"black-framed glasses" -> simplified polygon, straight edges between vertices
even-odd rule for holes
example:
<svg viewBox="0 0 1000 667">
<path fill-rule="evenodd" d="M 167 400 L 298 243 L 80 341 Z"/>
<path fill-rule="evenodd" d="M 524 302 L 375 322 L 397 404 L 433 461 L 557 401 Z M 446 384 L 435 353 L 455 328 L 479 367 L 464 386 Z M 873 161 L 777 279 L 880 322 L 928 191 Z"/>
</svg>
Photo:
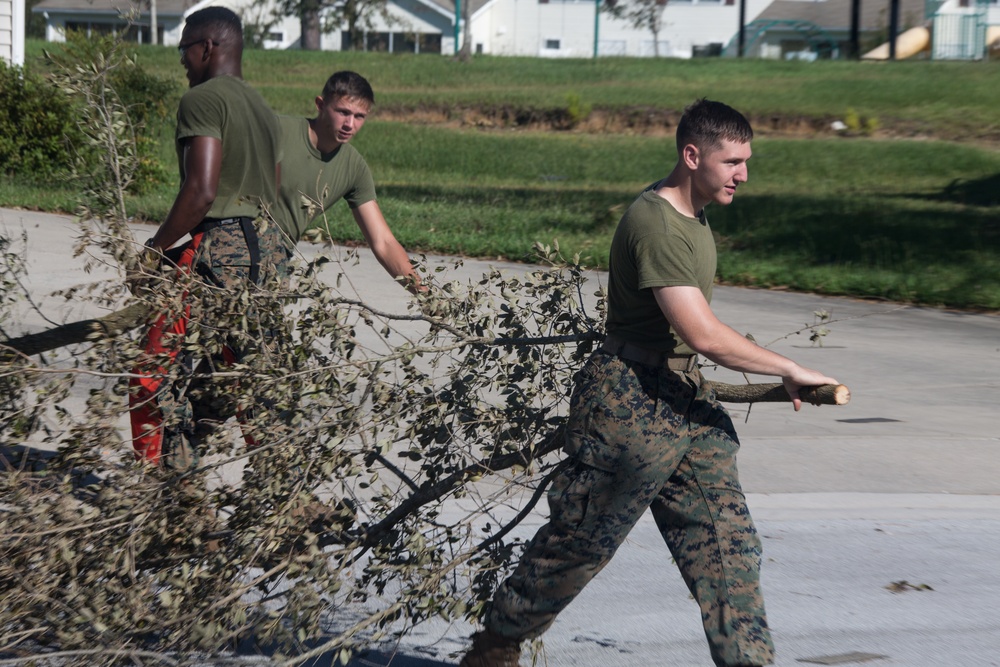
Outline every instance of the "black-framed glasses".
<svg viewBox="0 0 1000 667">
<path fill-rule="evenodd" d="M 210 38 L 202 38 L 200 39 L 194 40 L 187 43 L 182 43 L 178 44 L 177 48 L 179 53 L 182 58 L 188 49 L 193 46 L 199 44 L 206 42 L 209 42 L 213 45 L 218 46 L 220 43 Z"/>
</svg>

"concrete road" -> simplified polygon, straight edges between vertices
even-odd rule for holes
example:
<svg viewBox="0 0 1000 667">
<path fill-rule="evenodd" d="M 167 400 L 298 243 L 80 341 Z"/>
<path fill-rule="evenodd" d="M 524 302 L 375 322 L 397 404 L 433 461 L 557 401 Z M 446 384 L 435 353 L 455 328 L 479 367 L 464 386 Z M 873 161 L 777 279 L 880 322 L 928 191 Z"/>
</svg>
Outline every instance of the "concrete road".
<svg viewBox="0 0 1000 667">
<path fill-rule="evenodd" d="M 925 667 L 980 667 L 1000 664 L 1000 384 L 1000 317 L 799 294 L 719 287 L 713 305 L 720 318 L 773 349 L 835 377 L 852 388 L 852 403 L 843 407 L 805 407 L 797 414 L 786 405 L 735 406 L 731 411 L 741 432 L 740 474 L 765 547 L 764 586 L 780 667 L 819 664 Z M 546 633 L 541 663 L 554 667 L 711 666 L 697 611 L 647 514 L 614 559 Z M 48 297 L 53 290 L 100 279 L 100 271 L 85 273 L 70 251 L 74 234 L 69 218 L 0 209 L 0 234 L 15 238 L 27 231 L 28 288 L 54 320 L 63 321 L 96 314 L 89 305 Z M 403 637 L 398 644 L 356 660 L 354 664 L 411 667 L 455 664 L 455 654 L 466 647 L 470 627 L 430 623 Z M 403 311 L 407 297 L 364 250 L 350 274 L 362 297 L 378 299 L 384 309 Z M 810 344 L 808 334 L 786 335 L 814 322 L 814 310 L 833 315 L 821 348 Z M 461 280 L 481 274 L 491 262 L 467 261 L 452 274 Z M 26 312 L 19 328 L 32 332 L 47 325 Z M 708 378 L 743 381 L 728 371 L 707 371 Z M 530 520 L 526 535 L 544 520 L 540 512 Z M 140 242 L 150 234 L 149 228 L 136 228 Z M 448 258 L 431 258 L 431 264 L 450 265 Z M 505 264 L 502 270 L 523 271 L 524 266 Z"/>
</svg>

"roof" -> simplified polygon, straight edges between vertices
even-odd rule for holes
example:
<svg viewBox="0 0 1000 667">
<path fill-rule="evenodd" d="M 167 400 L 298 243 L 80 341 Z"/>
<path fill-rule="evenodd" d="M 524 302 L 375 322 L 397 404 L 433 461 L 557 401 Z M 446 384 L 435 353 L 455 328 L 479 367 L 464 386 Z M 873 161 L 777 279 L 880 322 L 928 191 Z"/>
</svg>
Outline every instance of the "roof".
<svg viewBox="0 0 1000 667">
<path fill-rule="evenodd" d="M 128 0 L 42 0 L 31 10 L 36 13 L 50 11 L 72 13 L 111 13 L 117 15 L 126 12 L 136 7 L 142 15 L 149 15 L 149 2 L 135 2 Z M 157 16 L 181 16 L 201 0 L 157 0 Z"/>
<path fill-rule="evenodd" d="M 455 10 L 456 0 L 425 0 L 426 4 L 438 7 L 446 14 L 454 16 Z M 481 9 L 493 0 L 470 0 L 470 10 L 469 15 L 473 16 Z"/>
<path fill-rule="evenodd" d="M 53 11 L 75 13 L 112 13 L 117 15 L 137 6 L 141 14 L 148 14 L 148 1 L 118 0 L 41 0 L 31 11 L 36 12 Z M 157 0 L 157 14 L 168 16 L 181 16 L 189 9 L 203 0 Z M 444 15 L 453 16 L 455 11 L 455 0 L 422 0 L 425 4 L 437 8 Z M 493 0 L 471 0 L 470 15 L 473 15 Z"/>
<path fill-rule="evenodd" d="M 775 0 L 755 18 L 754 22 L 763 22 L 779 20 L 788 21 L 807 21 L 827 30 L 850 30 L 851 18 L 851 0 L 821 0 L 817 1 L 791 0 Z M 871 31 L 887 28 L 889 21 L 889 0 L 860 0 L 860 30 Z M 922 24 L 924 20 L 925 0 L 900 0 L 899 17 L 901 26 L 909 27 Z"/>
</svg>

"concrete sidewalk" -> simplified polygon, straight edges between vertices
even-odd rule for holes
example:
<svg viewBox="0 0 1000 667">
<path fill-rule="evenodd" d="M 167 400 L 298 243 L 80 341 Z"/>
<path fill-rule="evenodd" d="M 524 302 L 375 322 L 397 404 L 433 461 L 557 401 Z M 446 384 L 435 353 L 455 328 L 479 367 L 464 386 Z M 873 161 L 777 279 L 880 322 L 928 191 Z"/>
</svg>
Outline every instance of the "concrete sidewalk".
<svg viewBox="0 0 1000 667">
<path fill-rule="evenodd" d="M 765 546 L 764 584 L 770 620 L 778 650 L 777 665 L 858 664 L 946 667 L 1000 666 L 1000 409 L 1000 317 L 788 293 L 718 287 L 713 305 L 722 320 L 779 352 L 835 377 L 852 389 L 852 402 L 843 408 L 806 406 L 797 414 L 788 405 L 764 404 L 730 409 L 741 433 L 740 475 Z M 580 667 L 662 665 L 711 666 L 697 610 L 647 514 L 614 559 L 545 635 L 543 665 Z M 85 306 L 46 297 L 52 290 L 98 279 L 70 260 L 73 232 L 67 217 L 0 209 L 0 234 L 15 238 L 26 229 L 30 289 L 60 321 L 98 315 Z M 466 648 L 470 627 L 429 623 L 404 636 L 396 646 L 355 660 L 355 664 L 409 667 L 455 664 L 454 654 Z M 408 296 L 389 279 L 366 250 L 349 273 L 360 294 L 390 311 L 403 312 Z M 811 347 L 807 334 L 786 335 L 813 322 L 816 310 L 830 311 L 833 321 L 821 347 Z M 446 271 L 459 280 L 480 276 L 489 265 L 513 272 L 524 271 L 524 266 L 465 260 L 463 267 Z M 739 374 L 709 370 L 708 378 L 741 382 Z M 541 508 L 522 530 L 526 537 L 542 522 Z M 22 326 L 30 332 L 47 326 L 26 316 Z M 429 258 L 431 265 L 449 265 L 449 258 Z M 152 228 L 137 228 L 137 239 L 144 240 Z"/>
</svg>

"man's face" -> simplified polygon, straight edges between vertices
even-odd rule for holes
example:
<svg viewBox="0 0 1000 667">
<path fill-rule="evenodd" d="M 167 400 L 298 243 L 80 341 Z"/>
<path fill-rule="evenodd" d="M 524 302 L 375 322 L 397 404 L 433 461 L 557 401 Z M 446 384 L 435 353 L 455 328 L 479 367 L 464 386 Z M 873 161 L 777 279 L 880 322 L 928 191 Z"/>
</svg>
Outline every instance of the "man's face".
<svg viewBox="0 0 1000 667">
<path fill-rule="evenodd" d="M 178 48 L 180 55 L 180 63 L 184 66 L 189 83 L 189 87 L 193 87 L 207 80 L 208 64 L 207 50 L 211 39 L 200 30 L 190 30 L 185 26 Z"/>
<path fill-rule="evenodd" d="M 723 140 L 720 147 L 700 151 L 698 165 L 694 177 L 694 187 L 696 196 L 706 204 L 712 202 L 722 205 L 728 205 L 733 200 L 737 187 L 748 180 L 747 162 L 752 155 L 750 144 L 727 140 Z"/>
<path fill-rule="evenodd" d="M 333 142 L 339 145 L 348 143 L 363 126 L 370 111 L 370 106 L 368 102 L 356 98 L 344 97 L 339 97 L 324 101 L 322 97 L 317 97 L 316 102 L 318 111 L 316 131 L 323 143 Z"/>
</svg>

